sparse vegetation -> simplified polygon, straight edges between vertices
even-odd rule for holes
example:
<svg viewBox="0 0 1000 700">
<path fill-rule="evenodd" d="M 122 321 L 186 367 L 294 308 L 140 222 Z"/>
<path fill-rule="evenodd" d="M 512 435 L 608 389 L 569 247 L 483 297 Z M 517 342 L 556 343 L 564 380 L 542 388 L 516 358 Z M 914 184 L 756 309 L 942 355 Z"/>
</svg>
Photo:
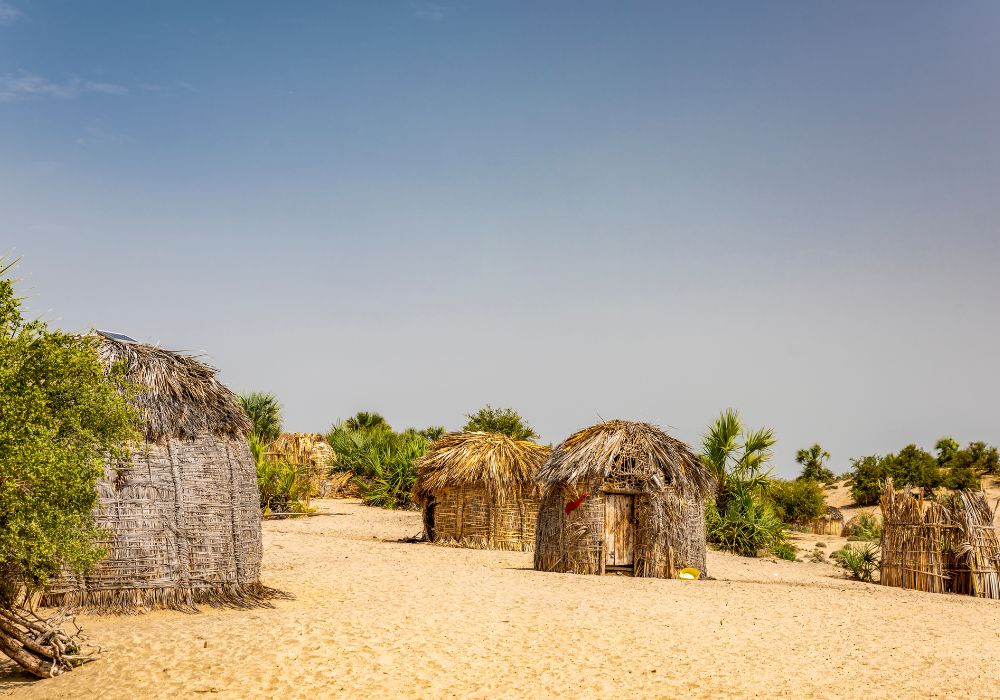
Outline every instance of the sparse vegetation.
<svg viewBox="0 0 1000 700">
<path fill-rule="evenodd" d="M 867 582 L 873 582 L 874 574 L 880 567 L 879 549 L 871 542 L 864 545 L 847 546 L 839 552 L 838 563 L 856 580 Z"/>
<path fill-rule="evenodd" d="M 772 547 L 772 551 L 778 558 L 789 561 L 795 561 L 797 556 L 797 549 L 793 544 L 786 542 L 781 542 Z"/>
<path fill-rule="evenodd" d="M 880 519 L 871 514 L 864 513 L 858 516 L 849 533 L 849 539 L 863 541 L 874 541 L 881 539 L 882 529 L 882 524 Z"/>
</svg>

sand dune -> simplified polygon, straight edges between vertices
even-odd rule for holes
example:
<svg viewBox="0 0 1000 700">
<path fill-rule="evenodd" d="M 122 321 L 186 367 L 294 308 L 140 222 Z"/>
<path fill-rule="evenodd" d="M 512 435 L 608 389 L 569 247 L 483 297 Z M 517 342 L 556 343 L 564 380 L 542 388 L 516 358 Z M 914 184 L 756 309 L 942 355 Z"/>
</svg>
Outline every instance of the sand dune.
<svg viewBox="0 0 1000 700">
<path fill-rule="evenodd" d="M 1000 672 L 1000 603 L 956 596 L 923 594 L 846 581 L 831 565 L 750 560 L 710 552 L 709 567 L 717 580 L 693 582 L 537 573 L 531 570 L 531 554 L 457 549 L 394 541 L 420 532 L 419 515 L 365 508 L 352 501 L 320 501 L 323 517 L 265 523 L 265 582 L 295 593 L 297 599 L 258 611 L 208 611 L 199 615 L 165 612 L 130 618 L 87 617 L 80 620 L 91 636 L 109 650 L 100 660 L 60 678 L 31 682 L 9 665 L 0 665 L 0 697 L 26 698 L 255 697 L 284 698 L 360 697 L 677 697 L 997 697 Z M 838 539 L 797 535 L 801 547 Z"/>
</svg>

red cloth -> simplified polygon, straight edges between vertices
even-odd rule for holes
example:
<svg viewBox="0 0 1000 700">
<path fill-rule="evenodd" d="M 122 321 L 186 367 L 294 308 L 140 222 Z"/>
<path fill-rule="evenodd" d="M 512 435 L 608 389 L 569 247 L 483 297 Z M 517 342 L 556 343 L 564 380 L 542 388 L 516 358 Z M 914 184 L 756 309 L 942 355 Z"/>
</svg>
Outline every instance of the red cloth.
<svg viewBox="0 0 1000 700">
<path fill-rule="evenodd" d="M 581 505 L 585 498 L 590 494 L 585 493 L 577 499 L 566 504 L 564 510 L 566 514 L 570 513 L 574 510 Z"/>
</svg>

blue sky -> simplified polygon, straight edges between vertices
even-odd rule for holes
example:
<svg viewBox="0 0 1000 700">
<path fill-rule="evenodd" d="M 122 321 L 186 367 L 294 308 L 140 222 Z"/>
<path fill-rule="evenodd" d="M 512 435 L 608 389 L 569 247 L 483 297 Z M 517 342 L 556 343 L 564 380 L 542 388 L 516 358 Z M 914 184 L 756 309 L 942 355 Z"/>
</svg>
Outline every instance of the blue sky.
<svg viewBox="0 0 1000 700">
<path fill-rule="evenodd" d="M 79 2 L 0 0 L 0 254 L 22 258 L 18 269 L 31 311 L 66 329 L 108 328 L 172 348 L 204 352 L 234 390 L 271 389 L 281 397 L 289 429 L 319 430 L 359 409 L 380 410 L 396 425 L 462 425 L 462 415 L 486 403 L 515 406 L 552 442 L 603 417 L 651 419 L 694 443 L 720 409 L 734 405 L 750 424 L 775 427 L 778 473 L 792 475 L 794 450 L 819 440 L 840 472 L 854 455 L 892 451 L 913 440 L 928 447 L 941 435 L 1000 442 L 1000 374 L 997 370 L 1000 239 L 1000 4 L 993 2 L 668 3 L 664 2 Z"/>
</svg>

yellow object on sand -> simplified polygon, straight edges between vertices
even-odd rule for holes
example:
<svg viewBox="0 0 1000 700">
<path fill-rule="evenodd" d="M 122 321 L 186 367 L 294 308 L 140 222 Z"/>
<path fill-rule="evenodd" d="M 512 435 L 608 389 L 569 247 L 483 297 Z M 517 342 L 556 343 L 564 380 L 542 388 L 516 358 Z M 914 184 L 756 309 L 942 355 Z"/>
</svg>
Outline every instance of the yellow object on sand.
<svg viewBox="0 0 1000 700">
<path fill-rule="evenodd" d="M 689 567 L 682 569 L 679 573 L 679 578 L 685 580 L 699 580 L 701 572 L 697 568 Z"/>
</svg>

